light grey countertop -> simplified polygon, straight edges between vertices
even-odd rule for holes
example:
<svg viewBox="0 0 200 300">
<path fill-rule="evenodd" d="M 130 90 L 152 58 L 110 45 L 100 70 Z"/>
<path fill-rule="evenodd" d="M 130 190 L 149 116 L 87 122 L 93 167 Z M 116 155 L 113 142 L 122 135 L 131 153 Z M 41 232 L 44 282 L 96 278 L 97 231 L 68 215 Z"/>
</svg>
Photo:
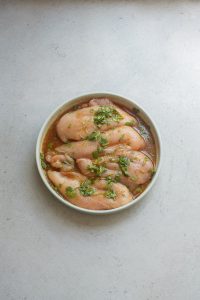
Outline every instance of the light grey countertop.
<svg viewBox="0 0 200 300">
<path fill-rule="evenodd" d="M 1 154 L 0 181 L 1 197 L 0 206 L 0 299 L 5 300 L 53 300 L 57 299 L 78 300 L 200 300 L 200 104 L 200 1 L 52 1 L 48 0 L 22 1 L 0 1 L 0 120 Z M 160 175 L 154 187 L 146 198 L 134 207 L 119 214 L 100 217 L 83 215 L 69 209 L 60 203 L 47 191 L 38 175 L 35 162 L 35 144 L 40 127 L 49 114 L 61 103 L 80 94 L 105 91 L 119 94 L 133 99 L 144 107 L 150 113 L 160 129 L 163 142 L 163 163 Z"/>
</svg>

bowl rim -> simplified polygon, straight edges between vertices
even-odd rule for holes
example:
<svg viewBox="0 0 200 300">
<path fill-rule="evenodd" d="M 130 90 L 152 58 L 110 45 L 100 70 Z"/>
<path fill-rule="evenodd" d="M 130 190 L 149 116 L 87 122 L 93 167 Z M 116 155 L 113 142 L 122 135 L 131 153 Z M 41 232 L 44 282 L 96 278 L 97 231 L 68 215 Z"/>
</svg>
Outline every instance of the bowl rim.
<svg viewBox="0 0 200 300">
<path fill-rule="evenodd" d="M 142 200 L 151 189 L 155 183 L 158 177 L 160 171 L 162 159 L 162 143 L 159 130 L 157 126 L 147 110 L 145 109 L 134 100 L 132 100 L 119 94 L 115 94 L 108 92 L 93 92 L 95 93 L 83 94 L 75 97 L 71 99 L 65 101 L 60 105 L 55 108 L 52 112 L 46 119 L 43 124 L 40 130 L 37 138 L 36 147 L 36 163 L 38 171 L 42 180 L 44 184 L 54 197 L 67 206 L 80 212 L 83 213 L 95 215 L 104 215 L 116 213 L 124 210 L 128 208 Z M 44 171 L 41 166 L 40 157 L 40 149 L 44 131 L 53 117 L 59 114 L 59 112 L 67 103 L 76 101 L 82 98 L 91 97 L 110 97 L 108 96 L 122 98 L 136 106 L 151 122 L 154 128 L 155 136 L 156 134 L 159 150 L 159 159 L 157 163 L 156 172 L 151 181 L 143 192 L 134 200 L 124 205 L 117 208 L 106 210 L 93 210 L 80 207 L 73 204 L 66 200 L 57 193 L 51 186 L 48 181 Z"/>
</svg>

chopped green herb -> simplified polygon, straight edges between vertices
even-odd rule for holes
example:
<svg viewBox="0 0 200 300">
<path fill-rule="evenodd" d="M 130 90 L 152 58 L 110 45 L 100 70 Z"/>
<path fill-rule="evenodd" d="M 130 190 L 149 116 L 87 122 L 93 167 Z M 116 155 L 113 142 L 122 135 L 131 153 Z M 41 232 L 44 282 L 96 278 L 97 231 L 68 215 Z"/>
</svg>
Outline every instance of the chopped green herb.
<svg viewBox="0 0 200 300">
<path fill-rule="evenodd" d="M 139 178 L 138 177 L 133 175 L 133 176 L 130 177 L 132 181 L 136 182 L 135 181 Z"/>
<path fill-rule="evenodd" d="M 105 179 L 107 183 L 108 186 L 112 185 L 112 183 L 116 183 L 120 181 L 120 174 L 115 175 L 114 177 L 110 176 L 107 176 Z"/>
<path fill-rule="evenodd" d="M 68 186 L 65 191 L 66 196 L 70 198 L 75 198 L 76 197 L 76 193 L 75 189 L 69 186 Z"/>
<path fill-rule="evenodd" d="M 102 160 L 101 156 L 100 158 L 99 156 L 98 158 L 94 160 L 94 164 L 97 165 L 101 164 Z"/>
<path fill-rule="evenodd" d="M 93 173 L 97 176 L 101 176 L 106 170 L 106 168 L 104 166 L 92 164 L 88 166 L 88 170 L 91 170 L 89 171 Z"/>
<path fill-rule="evenodd" d="M 115 182 L 119 182 L 121 177 L 120 174 L 116 174 L 118 175 L 115 175 L 114 180 L 115 178 Z"/>
<path fill-rule="evenodd" d="M 115 199 L 116 198 L 116 194 L 114 190 L 110 189 L 107 191 L 106 190 L 105 196 L 110 199 Z"/>
<path fill-rule="evenodd" d="M 91 141 L 98 141 L 101 135 L 99 131 L 95 131 L 93 132 L 89 135 L 88 135 L 87 139 Z"/>
<path fill-rule="evenodd" d="M 91 185 L 95 183 L 96 177 L 93 177 L 89 179 Z"/>
<path fill-rule="evenodd" d="M 114 181 L 115 182 L 114 178 L 110 176 L 107 176 L 105 179 L 107 183 L 107 185 L 111 185 Z"/>
<path fill-rule="evenodd" d="M 93 158 L 96 159 L 98 158 L 101 152 L 103 152 L 104 148 L 103 150 L 103 147 L 99 147 L 101 146 L 97 147 L 97 150 L 93 152 L 92 153 Z"/>
<path fill-rule="evenodd" d="M 108 142 L 106 138 L 102 137 L 101 133 L 99 131 L 95 131 L 91 133 L 87 138 L 88 140 L 93 141 L 99 141 L 99 144 L 104 147 L 108 145 Z"/>
<path fill-rule="evenodd" d="M 90 196 L 94 194 L 95 193 L 95 189 L 91 187 L 91 181 L 89 180 L 84 181 L 82 184 L 81 184 L 79 189 L 81 194 L 84 196 Z"/>
<path fill-rule="evenodd" d="M 47 165 L 48 166 L 46 162 L 45 163 L 45 158 L 43 153 L 40 153 L 40 157 L 41 165 L 43 169 L 47 169 Z"/>
<path fill-rule="evenodd" d="M 97 159 L 99 155 L 99 153 L 96 149 L 96 151 L 92 152 L 92 157 L 95 159 Z"/>
<path fill-rule="evenodd" d="M 154 174 L 155 176 L 156 170 L 155 168 L 154 168 L 150 171 L 153 178 Z"/>
<path fill-rule="evenodd" d="M 53 146 L 53 143 L 48 143 L 47 147 L 48 147 L 49 150 L 52 150 Z"/>
<path fill-rule="evenodd" d="M 110 106 L 102 106 L 95 112 L 94 119 L 94 123 L 99 127 L 103 125 L 104 124 L 109 124 L 111 121 L 118 122 L 123 118 L 114 107 Z"/>
<path fill-rule="evenodd" d="M 126 122 L 125 125 L 128 126 L 134 126 L 135 125 L 135 121 L 128 121 L 130 122 Z"/>
<path fill-rule="evenodd" d="M 128 166 L 130 165 L 130 161 L 129 158 L 128 158 L 124 156 L 120 156 L 118 162 L 120 168 L 122 172 L 125 176 L 129 176 L 128 171 Z"/>
<path fill-rule="evenodd" d="M 107 146 L 108 145 L 108 141 L 105 137 L 104 139 L 101 135 L 101 138 L 99 140 L 100 145 L 103 147 Z"/>
<path fill-rule="evenodd" d="M 137 194 L 142 192 L 143 191 L 142 187 L 138 187 L 135 189 L 135 193 L 137 193 Z"/>
<path fill-rule="evenodd" d="M 146 155 L 143 161 L 143 167 L 145 165 L 148 160 L 149 162 L 149 159 Z"/>
</svg>

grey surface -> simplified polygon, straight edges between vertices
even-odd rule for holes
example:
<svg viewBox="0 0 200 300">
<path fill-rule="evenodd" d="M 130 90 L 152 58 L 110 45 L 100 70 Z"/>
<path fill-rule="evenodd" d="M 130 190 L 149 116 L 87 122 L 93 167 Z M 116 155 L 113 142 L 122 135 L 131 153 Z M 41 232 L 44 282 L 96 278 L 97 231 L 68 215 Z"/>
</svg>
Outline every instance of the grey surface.
<svg viewBox="0 0 200 300">
<path fill-rule="evenodd" d="M 1 188 L 0 251 L 0 299 L 19 299 L 120 300 L 155 300 L 200 300 L 200 205 L 199 188 L 200 180 L 199 167 L 200 139 L 200 1 L 103 1 L 99 2 L 40 1 L 36 1 L 1 1 L 0 10 L 0 22 L 1 124 L 0 128 L 1 138 L 0 154 L 1 160 L 0 184 Z M 94 217 L 80 214 L 69 209 L 55 200 L 42 184 L 35 166 L 35 145 L 38 132 L 44 120 L 54 108 L 65 100 L 81 94 L 96 91 L 106 91 L 120 94 L 134 99 L 150 112 L 160 129 L 163 140 L 164 151 L 163 164 L 159 179 L 150 194 L 140 203 L 131 209 L 120 214 L 102 217 Z"/>
</svg>

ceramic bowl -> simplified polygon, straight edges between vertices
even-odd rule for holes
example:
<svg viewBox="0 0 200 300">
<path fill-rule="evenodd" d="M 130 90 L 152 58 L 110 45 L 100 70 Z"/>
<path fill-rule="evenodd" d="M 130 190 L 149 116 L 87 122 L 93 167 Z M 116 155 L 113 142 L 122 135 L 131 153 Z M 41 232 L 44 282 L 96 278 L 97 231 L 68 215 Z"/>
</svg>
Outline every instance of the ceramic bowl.
<svg viewBox="0 0 200 300">
<path fill-rule="evenodd" d="M 43 182 L 50 192 L 60 201 L 67 206 L 76 210 L 80 212 L 91 214 L 100 215 L 109 214 L 118 212 L 128 208 L 135 204 L 142 199 L 150 190 L 154 184 L 158 176 L 160 168 L 161 160 L 161 141 L 158 129 L 154 122 L 147 112 L 139 105 L 134 101 L 118 95 L 107 93 L 94 93 L 77 97 L 71 100 L 68 100 L 54 110 L 44 123 L 39 133 L 36 146 L 36 161 L 38 170 Z M 156 167 L 155 165 L 156 172 L 154 176 L 149 184 L 142 194 L 141 194 L 135 199 L 131 202 L 125 205 L 118 208 L 107 210 L 91 210 L 79 207 L 72 204 L 57 193 L 50 185 L 44 170 L 42 169 L 40 161 L 40 155 L 44 138 L 49 128 L 53 122 L 67 110 L 73 106 L 87 101 L 93 98 L 108 98 L 117 104 L 122 104 L 129 109 L 133 109 L 134 108 L 138 110 L 138 114 L 150 127 L 151 132 L 154 138 L 156 147 Z"/>
</svg>

